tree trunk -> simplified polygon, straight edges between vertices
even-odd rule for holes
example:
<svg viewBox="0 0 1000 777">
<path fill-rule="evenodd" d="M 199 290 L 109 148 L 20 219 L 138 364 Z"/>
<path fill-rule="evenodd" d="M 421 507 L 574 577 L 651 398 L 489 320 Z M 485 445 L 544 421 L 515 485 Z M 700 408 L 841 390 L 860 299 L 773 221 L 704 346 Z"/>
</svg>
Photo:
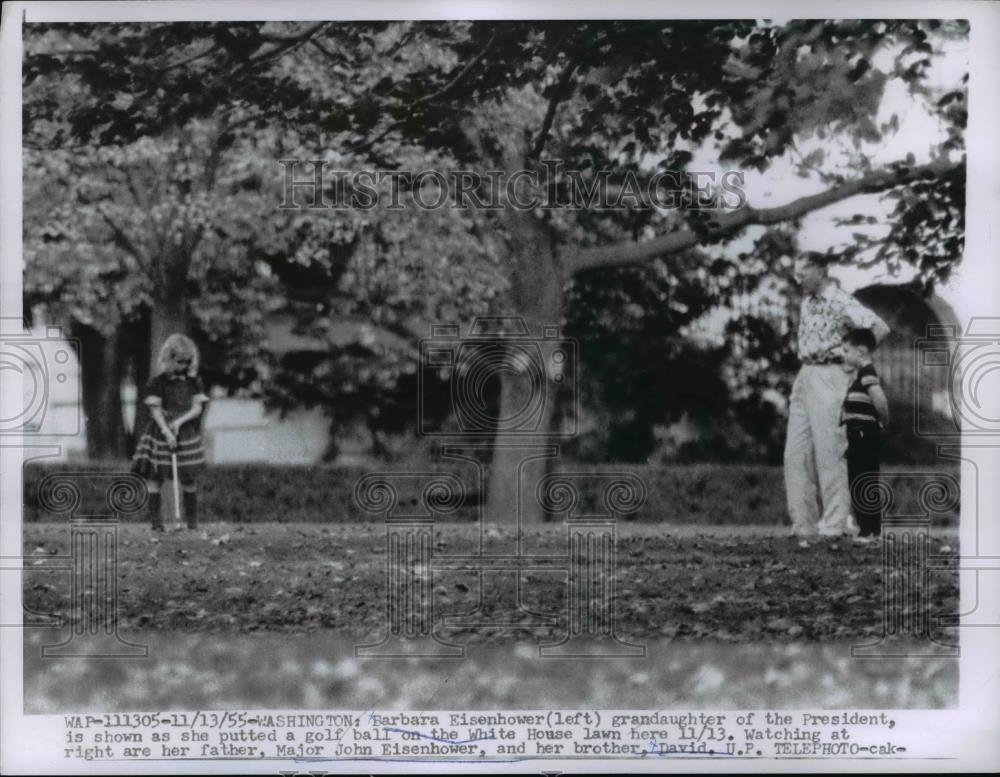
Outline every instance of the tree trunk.
<svg viewBox="0 0 1000 777">
<path fill-rule="evenodd" d="M 129 455 L 133 454 L 138 440 L 150 417 L 147 408 L 140 402 L 140 395 L 150 376 L 151 352 L 151 330 L 149 309 L 145 309 L 142 315 L 130 324 L 124 331 L 131 375 L 135 385 L 137 394 L 133 425 L 129 438 Z"/>
<path fill-rule="evenodd" d="M 132 431 L 130 450 L 133 451 L 151 419 L 148 409 L 142 401 L 142 392 L 149 378 L 158 372 L 159 351 L 167 338 L 174 333 L 188 334 L 187 307 L 183 297 L 179 293 L 156 300 L 149 314 L 148 320 L 144 319 L 132 328 L 133 375 L 136 383 L 135 423 Z"/>
<path fill-rule="evenodd" d="M 83 411 L 86 422 L 87 452 L 91 460 L 125 458 L 128 454 L 128 442 L 125 429 L 120 390 L 125 372 L 125 352 L 122 333 L 119 328 L 107 336 L 80 321 L 72 324 L 72 336 L 80 342 L 81 380 Z"/>
<path fill-rule="evenodd" d="M 558 443 L 553 428 L 555 399 L 558 386 L 553 379 L 553 356 L 561 340 L 545 336 L 546 328 L 559 327 L 563 313 L 564 291 L 558 260 L 547 229 L 532 213 L 508 209 L 506 220 L 510 235 L 511 260 L 515 266 L 512 279 L 509 310 L 503 313 L 521 318 L 527 331 L 527 336 L 511 338 L 510 347 L 516 349 L 521 342 L 537 347 L 541 365 L 534 382 L 529 375 L 500 371 L 500 424 L 495 438 L 487 492 L 486 519 L 504 527 L 515 528 L 519 514 L 523 524 L 535 524 L 545 517 L 535 492 L 537 484 L 555 462 L 553 447 Z M 504 423 L 505 419 L 516 419 L 525 408 L 538 406 L 538 411 L 531 419 L 532 434 L 525 434 L 526 428 Z"/>
<path fill-rule="evenodd" d="M 536 493 L 538 484 L 555 462 L 558 450 L 553 429 L 555 391 L 558 385 L 552 378 L 553 357 L 561 341 L 553 337 L 546 338 L 546 327 L 558 327 L 562 318 L 563 284 L 558 262 L 546 228 L 531 213 L 509 209 L 506 214 L 510 236 L 512 281 L 509 307 L 501 313 L 519 318 L 526 332 L 507 338 L 503 365 L 515 368 L 490 370 L 500 381 L 498 427 L 491 448 L 492 458 L 488 476 L 484 521 L 500 530 L 493 533 L 487 525 L 481 535 L 481 553 L 488 557 L 515 558 L 539 549 L 524 547 L 524 529 L 536 526 L 545 517 Z M 521 570 L 500 567 L 483 569 L 479 574 L 481 598 L 476 611 L 449 619 L 449 623 L 465 628 L 516 626 L 520 628 L 553 627 L 558 622 L 551 616 L 533 612 L 523 603 Z M 524 353 L 537 366 L 535 370 L 518 369 L 518 360 L 509 358 Z"/>
<path fill-rule="evenodd" d="M 168 337 L 175 333 L 188 334 L 188 326 L 187 307 L 180 288 L 173 293 L 165 294 L 157 299 L 151 312 L 150 325 L 150 364 L 151 374 L 158 372 L 157 363 L 160 349 Z"/>
</svg>

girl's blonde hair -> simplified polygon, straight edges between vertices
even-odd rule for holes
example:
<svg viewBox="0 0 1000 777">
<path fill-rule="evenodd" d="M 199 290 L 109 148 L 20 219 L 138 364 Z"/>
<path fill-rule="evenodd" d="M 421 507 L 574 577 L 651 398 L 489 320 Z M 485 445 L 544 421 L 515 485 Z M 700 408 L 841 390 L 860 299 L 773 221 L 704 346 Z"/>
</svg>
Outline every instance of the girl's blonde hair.
<svg viewBox="0 0 1000 777">
<path fill-rule="evenodd" d="M 189 356 L 192 360 L 188 372 L 189 377 L 194 377 L 198 374 L 199 362 L 199 354 L 196 344 L 188 337 L 178 332 L 169 336 L 163 344 L 158 355 L 157 364 L 159 372 L 166 372 L 175 356 Z"/>
</svg>

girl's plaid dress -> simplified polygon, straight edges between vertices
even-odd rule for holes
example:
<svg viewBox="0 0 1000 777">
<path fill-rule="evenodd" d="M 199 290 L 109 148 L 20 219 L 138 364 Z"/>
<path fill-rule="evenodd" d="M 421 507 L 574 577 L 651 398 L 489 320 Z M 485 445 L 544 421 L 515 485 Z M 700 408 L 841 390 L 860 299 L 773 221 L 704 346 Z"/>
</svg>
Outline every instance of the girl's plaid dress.
<svg viewBox="0 0 1000 777">
<path fill-rule="evenodd" d="M 175 376 L 162 373 L 149 380 L 143 392 L 143 402 L 148 405 L 161 407 L 167 423 L 187 412 L 195 401 L 204 403 L 208 401 L 201 379 L 185 375 Z M 171 449 L 156 422 L 151 419 L 137 446 L 133 459 L 132 471 L 147 479 L 161 481 L 172 478 Z M 200 432 L 201 416 L 181 426 L 177 435 L 178 441 L 175 451 L 177 455 L 178 477 L 183 482 L 192 482 L 205 465 L 205 455 Z"/>
</svg>

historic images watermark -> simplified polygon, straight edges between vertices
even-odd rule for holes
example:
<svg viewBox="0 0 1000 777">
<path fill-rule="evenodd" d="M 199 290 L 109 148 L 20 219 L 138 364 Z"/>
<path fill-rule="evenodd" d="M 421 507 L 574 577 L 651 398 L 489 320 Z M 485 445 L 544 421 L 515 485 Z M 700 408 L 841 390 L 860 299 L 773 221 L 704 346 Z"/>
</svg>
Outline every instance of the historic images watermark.
<svg viewBox="0 0 1000 777">
<path fill-rule="evenodd" d="M 947 393 L 943 398 L 950 412 L 946 415 L 937 414 L 935 418 L 950 418 L 948 423 L 936 423 L 924 413 L 915 412 L 913 430 L 916 435 L 938 440 L 943 443 L 958 443 L 962 434 L 973 438 L 1000 437 L 1000 420 L 989 405 L 984 379 L 1000 367 L 1000 318 L 977 317 L 971 319 L 963 335 L 956 326 L 936 325 L 928 327 L 926 336 L 916 341 L 914 351 L 916 382 L 914 388 L 914 408 L 926 407 L 919 401 L 927 386 L 947 385 Z M 945 380 L 934 380 L 935 373 L 940 373 Z"/>
<path fill-rule="evenodd" d="M 372 210 L 378 208 L 400 210 L 410 206 L 427 211 L 444 208 L 497 210 L 504 208 L 519 210 L 616 210 L 637 209 L 738 210 L 747 204 L 743 171 L 679 171 L 662 169 L 646 174 L 606 169 L 573 169 L 560 160 L 541 160 L 536 169 L 502 170 L 343 170 L 324 160 L 282 159 L 279 163 L 282 168 L 283 194 L 279 209 Z"/>
<path fill-rule="evenodd" d="M 965 492 L 974 495 L 976 503 L 965 507 L 965 519 L 975 526 L 973 552 L 960 555 L 956 550 L 936 551 L 931 541 L 933 520 L 941 515 L 958 513 L 961 503 L 961 488 L 958 478 L 945 472 L 888 473 L 860 478 L 852 487 L 854 500 L 883 514 L 882 575 L 882 627 L 874 642 L 852 646 L 852 655 L 861 658 L 959 656 L 959 644 L 944 637 L 943 629 L 950 627 L 997 627 L 999 623 L 979 606 L 984 573 L 1000 571 L 1000 557 L 983 553 L 979 545 L 979 522 L 987 513 L 979 503 L 981 489 L 979 459 L 1000 442 L 1000 418 L 995 416 L 984 390 L 986 379 L 1000 367 L 1000 318 L 972 318 L 963 334 L 956 326 L 932 326 L 914 344 L 914 384 L 912 429 L 915 436 L 936 441 L 940 458 L 969 462 L 975 481 Z M 973 573 L 964 583 L 974 585 L 974 608 L 960 616 L 936 613 L 930 592 L 935 575 L 955 575 L 960 571 Z M 917 506 L 904 507 L 896 503 L 898 494 L 889 478 L 897 484 L 904 479 L 918 480 Z"/>
<path fill-rule="evenodd" d="M 40 507 L 48 513 L 67 516 L 70 529 L 70 554 L 45 558 L 43 568 L 68 570 L 70 574 L 70 603 L 67 617 L 69 630 L 62 642 L 42 646 L 42 655 L 47 658 L 72 657 L 99 658 L 146 658 L 150 652 L 147 645 L 130 642 L 119 633 L 118 566 L 118 531 L 120 523 L 126 516 L 140 512 L 145 506 L 148 496 L 143 478 L 130 473 L 51 473 L 37 486 Z M 103 497 L 104 505 L 86 504 L 95 491 Z"/>
<path fill-rule="evenodd" d="M 64 618 L 23 608 L 20 622 L 1 624 L 21 628 L 62 629 L 62 640 L 42 646 L 42 657 L 128 658 L 148 656 L 148 646 L 131 643 L 119 634 L 118 604 L 118 528 L 124 517 L 142 510 L 148 497 L 144 480 L 128 472 L 68 472 L 48 475 L 39 482 L 35 496 L 42 511 L 66 518 L 69 528 L 69 552 L 55 555 L 3 557 L 2 571 L 19 572 L 23 575 L 42 572 L 68 573 L 69 605 Z M 23 452 L 44 450 L 43 457 L 60 452 L 62 439 L 82 432 L 82 406 L 79 387 L 72 389 L 71 363 L 80 356 L 80 342 L 66 337 L 60 327 L 46 327 L 42 333 L 34 332 L 20 318 L 0 318 L 0 373 L 5 389 L 19 380 L 22 392 L 3 390 L 0 430 L 4 448 L 20 448 Z M 72 401 L 53 402 L 56 389 L 73 392 Z M 58 435 L 49 422 L 58 411 Z"/>
<path fill-rule="evenodd" d="M 851 653 L 854 658 L 881 658 L 959 656 L 959 646 L 942 632 L 942 627 L 949 625 L 940 613 L 935 613 L 931 587 L 935 574 L 956 574 L 956 553 L 935 551 L 932 528 L 933 522 L 944 514 L 954 514 L 959 510 L 960 490 L 958 477 L 942 472 L 908 472 L 861 476 L 851 485 L 854 504 L 882 513 L 881 604 L 881 629 L 873 641 L 852 646 Z M 917 481 L 917 505 L 905 507 L 897 503 L 899 486 L 904 480 Z"/>
<path fill-rule="evenodd" d="M 646 501 L 646 485 L 633 473 L 550 471 L 540 477 L 531 477 L 532 465 L 559 459 L 559 440 L 577 434 L 576 342 L 562 336 L 557 326 L 544 326 L 539 337 L 518 317 L 478 318 L 464 335 L 456 325 L 435 325 L 420 344 L 418 428 L 423 436 L 443 437 L 439 455 L 443 464 L 462 463 L 474 473 L 471 484 L 448 472 L 389 472 L 368 474 L 358 481 L 354 497 L 363 511 L 380 516 L 386 523 L 385 632 L 380 642 L 356 646 L 358 656 L 377 657 L 415 656 L 464 657 L 466 648 L 441 636 L 442 628 L 452 626 L 475 632 L 506 627 L 558 630 L 563 635 L 539 646 L 540 657 L 645 656 L 645 646 L 626 643 L 616 634 L 616 521 L 639 510 Z M 481 501 L 475 507 L 481 542 L 466 553 L 442 553 L 436 539 L 437 519 L 464 507 L 470 494 L 481 495 L 492 489 L 509 488 L 509 514 L 487 514 Z M 435 605 L 435 574 L 471 569 L 477 578 L 478 605 L 472 612 L 444 616 Z M 531 500 L 549 516 L 562 521 L 567 532 L 563 552 L 542 552 L 524 547 L 521 538 L 524 504 Z M 526 571 L 555 572 L 567 582 L 562 611 L 537 612 L 524 602 Z M 434 428 L 426 408 L 441 402 L 428 394 L 442 392 L 457 426 L 446 433 Z M 516 384 L 505 403 L 489 398 L 489 385 L 504 377 Z M 551 425 L 557 391 L 563 391 L 561 424 Z M 500 456 L 509 470 L 505 483 L 497 482 Z M 498 540 L 487 545 L 483 541 L 485 531 L 497 532 Z"/>
<path fill-rule="evenodd" d="M 578 348 L 575 340 L 563 337 L 558 326 L 544 326 L 540 336 L 532 335 L 523 319 L 516 317 L 479 317 L 463 336 L 458 325 L 438 324 L 430 326 L 430 336 L 419 342 L 418 389 L 418 434 L 430 437 L 491 438 L 498 433 L 513 437 L 568 438 L 576 436 L 580 411 L 578 385 Z M 488 396 L 490 386 L 505 375 L 512 376 L 522 388 L 517 399 L 504 409 L 495 407 Z M 445 402 L 451 406 L 457 425 L 455 430 L 441 429 L 432 421 L 438 392 L 448 392 Z M 552 416 L 557 390 L 561 404 L 567 408 L 557 426 L 545 429 L 544 420 Z M 440 388 L 440 379 L 445 380 L 445 388 Z"/>
<path fill-rule="evenodd" d="M 942 423 L 926 415 L 914 414 L 915 435 L 936 441 L 939 457 L 963 462 L 966 474 L 974 481 L 963 485 L 964 494 L 973 496 L 974 504 L 963 504 L 963 521 L 972 526 L 971 543 L 963 543 L 961 555 L 950 559 L 955 568 L 964 572 L 963 587 L 972 586 L 972 594 L 962 594 L 975 605 L 960 615 L 938 616 L 941 625 L 965 628 L 996 628 L 1000 623 L 995 613 L 982 606 L 984 589 L 995 585 L 1000 567 L 1000 558 L 983 537 L 983 527 L 996 511 L 987 501 L 985 481 L 992 474 L 991 457 L 1000 445 L 1000 417 L 994 388 L 1000 365 L 1000 317 L 972 317 L 963 332 L 956 326 L 929 327 L 926 337 L 917 341 L 914 356 L 918 381 L 915 387 L 914 408 L 921 408 L 919 400 L 927 385 L 936 386 L 941 382 L 932 378 L 935 371 L 946 377 L 946 390 L 940 404 L 946 403 L 950 412 L 944 415 L 950 422 Z M 940 566 L 941 560 L 931 559 L 931 566 Z"/>
<path fill-rule="evenodd" d="M 0 437 L 36 437 L 49 434 L 45 421 L 52 408 L 50 398 L 54 384 L 66 384 L 69 380 L 68 370 L 74 354 L 79 356 L 80 342 L 66 338 L 59 327 L 47 327 L 43 336 L 32 332 L 20 318 L 0 318 L 0 377 L 7 386 L 10 379 L 20 379 L 22 391 L 19 398 L 14 392 L 4 391 L 3 408 L 0 412 Z M 79 434 L 81 429 L 81 405 L 78 389 L 76 404 L 67 406 L 70 415 L 62 419 L 62 435 Z"/>
</svg>

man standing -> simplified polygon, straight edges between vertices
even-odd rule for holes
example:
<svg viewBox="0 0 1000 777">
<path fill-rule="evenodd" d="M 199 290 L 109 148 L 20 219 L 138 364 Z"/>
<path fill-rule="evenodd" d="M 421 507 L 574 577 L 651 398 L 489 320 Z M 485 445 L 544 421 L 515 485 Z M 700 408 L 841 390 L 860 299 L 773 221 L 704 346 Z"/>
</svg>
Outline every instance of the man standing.
<svg viewBox="0 0 1000 777">
<path fill-rule="evenodd" d="M 815 535 L 838 536 L 847 532 L 849 526 L 850 498 L 846 459 L 846 436 L 838 418 L 850 377 L 842 368 L 842 339 L 849 329 L 870 329 L 878 341 L 888 334 L 889 328 L 881 319 L 840 288 L 828 275 L 827 260 L 822 254 L 808 253 L 795 261 L 794 277 L 806 294 L 801 304 L 798 336 L 798 354 L 802 364 L 792 388 L 784 458 L 784 470 L 788 508 L 794 533 L 800 537 Z"/>
</svg>

